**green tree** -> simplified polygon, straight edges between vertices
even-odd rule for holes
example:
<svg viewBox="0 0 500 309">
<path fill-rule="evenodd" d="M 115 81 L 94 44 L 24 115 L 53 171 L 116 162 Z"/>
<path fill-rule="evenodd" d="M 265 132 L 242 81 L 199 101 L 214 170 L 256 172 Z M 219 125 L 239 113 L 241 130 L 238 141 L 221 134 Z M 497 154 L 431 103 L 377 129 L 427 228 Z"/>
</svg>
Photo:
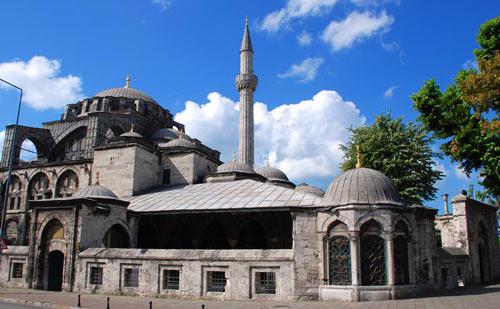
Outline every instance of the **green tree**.
<svg viewBox="0 0 500 309">
<path fill-rule="evenodd" d="M 499 118 L 500 106 L 500 16 L 484 23 L 481 27 L 477 38 L 480 48 L 474 51 L 478 68 L 459 71 L 454 81 L 445 91 L 441 91 L 439 85 L 433 80 L 426 81 L 421 89 L 411 97 L 415 109 L 420 113 L 419 119 L 428 130 L 432 132 L 433 136 L 443 140 L 441 148 L 445 154 L 460 165 L 469 176 L 472 171 L 479 171 L 481 182 L 486 191 L 478 193 L 484 199 L 497 200 L 500 195 L 500 122 Z"/>
<path fill-rule="evenodd" d="M 341 149 L 344 153 L 344 159 L 340 167 L 344 171 L 354 168 L 356 164 L 356 148 L 359 144 L 362 166 L 380 171 L 393 180 L 402 197 L 409 202 L 416 203 L 421 203 L 425 200 L 433 199 L 437 190 L 434 186 L 435 182 L 443 177 L 443 173 L 436 169 L 434 158 L 441 157 L 439 153 L 433 152 L 430 146 L 432 140 L 421 126 L 411 122 L 405 124 L 401 118 L 393 119 L 389 114 L 378 116 L 372 126 L 364 126 L 350 129 L 352 136 L 346 145 L 341 145 Z"/>
</svg>

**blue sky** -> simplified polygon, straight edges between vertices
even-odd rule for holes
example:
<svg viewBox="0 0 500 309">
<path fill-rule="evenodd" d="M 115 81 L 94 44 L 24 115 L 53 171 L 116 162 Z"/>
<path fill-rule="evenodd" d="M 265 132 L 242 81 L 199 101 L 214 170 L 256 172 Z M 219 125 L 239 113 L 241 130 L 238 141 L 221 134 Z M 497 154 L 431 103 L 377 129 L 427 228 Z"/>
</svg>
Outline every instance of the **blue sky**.
<svg viewBox="0 0 500 309">
<path fill-rule="evenodd" d="M 223 151 L 223 159 L 228 160 L 236 147 L 236 122 L 238 94 L 234 86 L 234 78 L 239 68 L 239 51 L 245 16 L 249 17 L 255 56 L 255 72 L 260 79 L 256 95 L 256 124 L 257 162 L 261 165 L 268 155 L 272 163 L 285 170 L 295 182 L 306 181 L 325 188 L 338 173 L 337 165 L 341 158 L 337 145 L 347 140 L 347 134 L 342 127 L 372 122 L 376 115 L 386 111 L 412 122 L 417 117 L 408 95 L 418 90 L 426 79 L 435 78 L 443 88 L 450 82 L 458 70 L 473 60 L 472 50 L 477 47 L 475 40 L 479 25 L 500 13 L 500 2 L 491 0 L 477 1 L 306 0 L 256 1 L 219 0 L 215 1 L 174 0 L 98 1 L 18 1 L 4 1 L 0 6 L 0 77 L 19 83 L 27 91 L 27 101 L 23 108 L 21 124 L 35 126 L 58 118 L 64 105 L 92 95 L 104 89 L 122 86 L 127 72 L 132 75 L 132 86 L 149 94 L 187 124 L 187 133 Z M 445 159 L 438 163 L 448 176 L 438 183 L 439 193 L 455 194 L 470 183 Z M 1 128 L 15 121 L 16 92 L 0 87 Z M 441 208 L 439 199 L 427 205 Z"/>
</svg>

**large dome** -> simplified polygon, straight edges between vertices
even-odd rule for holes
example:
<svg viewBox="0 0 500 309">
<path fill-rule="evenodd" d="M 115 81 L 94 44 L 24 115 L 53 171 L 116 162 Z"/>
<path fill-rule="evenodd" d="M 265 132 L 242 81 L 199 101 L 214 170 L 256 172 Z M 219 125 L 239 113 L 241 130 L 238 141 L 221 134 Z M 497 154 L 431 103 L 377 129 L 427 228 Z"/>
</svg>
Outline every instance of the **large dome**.
<svg viewBox="0 0 500 309">
<path fill-rule="evenodd" d="M 403 206 L 404 202 L 400 196 L 398 191 L 391 180 L 381 172 L 367 168 L 355 168 L 347 171 L 332 182 L 327 191 L 324 197 L 324 204 L 331 206 L 360 205 L 392 205 Z"/>
<path fill-rule="evenodd" d="M 255 174 L 255 172 L 252 167 L 246 164 L 238 162 L 230 161 L 232 162 L 225 163 L 217 167 L 217 173 L 237 172 L 244 173 L 248 173 Z"/>
<path fill-rule="evenodd" d="M 96 94 L 95 97 L 107 97 L 124 98 L 136 100 L 142 100 L 146 102 L 155 103 L 153 104 L 158 104 L 153 98 L 138 90 L 130 87 L 130 83 L 131 81 L 130 76 L 127 76 L 125 87 L 121 88 L 113 88 L 102 91 Z"/>
<path fill-rule="evenodd" d="M 289 182 L 289 180 L 285 173 L 279 169 L 274 167 L 268 166 L 267 166 L 257 171 L 257 173 L 267 178 L 268 180 L 273 181 L 282 181 Z"/>
</svg>

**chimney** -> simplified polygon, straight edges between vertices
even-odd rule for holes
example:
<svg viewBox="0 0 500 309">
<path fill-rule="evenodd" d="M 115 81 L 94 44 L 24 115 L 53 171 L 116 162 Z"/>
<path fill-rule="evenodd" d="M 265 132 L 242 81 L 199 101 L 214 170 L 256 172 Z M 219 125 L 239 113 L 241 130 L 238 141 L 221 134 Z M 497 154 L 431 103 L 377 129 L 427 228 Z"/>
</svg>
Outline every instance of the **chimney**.
<svg viewBox="0 0 500 309">
<path fill-rule="evenodd" d="M 444 207 L 445 215 L 448 215 L 449 213 L 448 200 L 448 196 L 450 196 L 446 193 L 442 195 L 442 198 L 444 202 Z"/>
</svg>

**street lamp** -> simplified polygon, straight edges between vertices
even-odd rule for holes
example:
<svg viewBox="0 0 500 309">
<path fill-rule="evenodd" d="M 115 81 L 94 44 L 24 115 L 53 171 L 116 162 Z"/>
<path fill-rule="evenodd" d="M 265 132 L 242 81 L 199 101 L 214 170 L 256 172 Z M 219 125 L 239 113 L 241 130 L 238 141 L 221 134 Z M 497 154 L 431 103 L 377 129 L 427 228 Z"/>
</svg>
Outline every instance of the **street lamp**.
<svg viewBox="0 0 500 309">
<path fill-rule="evenodd" d="M 15 88 L 20 91 L 19 103 L 18 106 L 15 127 L 14 126 L 13 138 L 11 146 L 10 153 L 8 169 L 8 173 L 5 192 L 4 197 L 2 210 L 0 224 L 0 242 L 2 242 L 5 237 L 5 227 L 6 215 L 8 196 L 10 188 L 12 175 L 12 171 L 14 162 L 15 150 L 15 144 L 17 136 L 17 132 L 19 121 L 21 105 L 23 92 L 23 89 L 5 80 L 0 78 L 0 81 L 9 85 L 10 86 Z M 0 253 L 1 255 L 1 248 Z"/>
</svg>

